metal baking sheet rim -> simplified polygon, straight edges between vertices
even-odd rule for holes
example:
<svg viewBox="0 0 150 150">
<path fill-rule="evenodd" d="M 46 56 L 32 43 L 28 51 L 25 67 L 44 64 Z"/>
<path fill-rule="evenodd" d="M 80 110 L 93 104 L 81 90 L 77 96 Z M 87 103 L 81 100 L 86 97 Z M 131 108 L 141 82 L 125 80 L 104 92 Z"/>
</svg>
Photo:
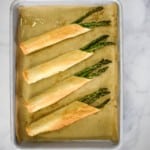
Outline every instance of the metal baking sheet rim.
<svg viewBox="0 0 150 150">
<path fill-rule="evenodd" d="M 14 1 L 10 1 L 10 37 L 9 41 L 10 46 L 9 48 L 10 68 L 10 79 L 9 77 L 10 85 L 10 135 L 11 145 L 12 149 L 23 148 L 27 149 L 30 148 L 42 149 L 51 148 L 86 148 L 111 149 L 115 149 L 121 147 L 123 140 L 123 44 L 122 39 L 123 41 L 122 30 L 122 7 L 120 1 L 114 0 L 89 0 L 88 3 L 84 0 L 75 0 L 77 1 L 71 0 L 43 0 L 45 1 L 39 0 L 12 0 Z M 116 144 L 114 144 L 108 140 L 69 140 L 59 141 L 47 143 L 31 143 L 29 144 L 25 143 L 22 145 L 18 145 L 15 134 L 15 116 L 16 112 L 15 105 L 15 84 L 16 68 L 15 66 L 16 62 L 15 57 L 16 59 L 16 49 L 15 38 L 17 21 L 16 8 L 21 5 L 33 5 L 37 4 L 39 5 L 43 5 L 50 4 L 48 5 L 57 4 L 69 4 L 74 5 L 72 4 L 89 5 L 98 5 L 112 3 L 110 2 L 114 2 L 117 3 L 119 10 L 119 35 L 120 39 L 119 46 L 120 52 L 119 50 L 120 57 L 119 62 L 120 76 L 120 93 L 119 97 L 120 99 L 119 103 L 120 101 L 119 107 L 120 105 L 119 114 L 120 122 L 119 135 L 119 142 Z"/>
</svg>

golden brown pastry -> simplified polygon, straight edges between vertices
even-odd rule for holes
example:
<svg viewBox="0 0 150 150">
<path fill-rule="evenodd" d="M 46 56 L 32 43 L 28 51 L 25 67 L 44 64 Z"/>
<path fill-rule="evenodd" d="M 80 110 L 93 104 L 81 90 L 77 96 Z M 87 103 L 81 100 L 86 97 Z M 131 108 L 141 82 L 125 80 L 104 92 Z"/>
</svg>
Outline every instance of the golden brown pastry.
<svg viewBox="0 0 150 150">
<path fill-rule="evenodd" d="M 99 111 L 99 109 L 93 107 L 81 102 L 77 101 L 76 101 L 57 111 L 29 125 L 26 129 L 28 135 L 30 136 L 34 136 L 41 133 L 51 131 L 57 130 L 69 125 L 85 117 L 95 113 Z"/>
</svg>

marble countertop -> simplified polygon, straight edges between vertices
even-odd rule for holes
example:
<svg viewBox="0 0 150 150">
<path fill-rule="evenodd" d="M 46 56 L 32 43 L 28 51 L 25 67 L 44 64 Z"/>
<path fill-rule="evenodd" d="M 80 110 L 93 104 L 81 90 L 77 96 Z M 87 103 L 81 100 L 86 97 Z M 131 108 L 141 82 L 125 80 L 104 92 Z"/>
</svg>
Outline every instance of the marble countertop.
<svg viewBox="0 0 150 150">
<path fill-rule="evenodd" d="M 123 13 L 124 37 L 123 41 L 124 43 L 123 56 L 124 60 L 123 67 L 124 67 L 123 71 L 124 75 L 123 77 L 124 85 L 123 120 L 123 140 L 122 144 L 118 150 L 150 150 L 150 144 L 149 140 L 150 134 L 150 76 L 149 78 L 150 72 L 150 24 L 150 0 L 121 0 L 123 8 Z M 0 77 L 0 96 L 1 100 L 0 107 L 0 150 L 11 150 L 10 141 L 10 110 L 9 87 L 9 4 L 9 0 L 0 0 L 0 18 L 1 22 L 0 31 L 0 66 L 1 70 Z"/>
</svg>

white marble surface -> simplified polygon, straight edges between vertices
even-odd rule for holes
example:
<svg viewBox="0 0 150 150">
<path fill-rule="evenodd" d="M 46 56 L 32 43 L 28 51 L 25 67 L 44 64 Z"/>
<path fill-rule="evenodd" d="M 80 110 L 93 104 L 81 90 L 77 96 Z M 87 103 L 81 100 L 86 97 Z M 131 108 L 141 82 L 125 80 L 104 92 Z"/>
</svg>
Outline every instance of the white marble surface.
<svg viewBox="0 0 150 150">
<path fill-rule="evenodd" d="M 123 7 L 123 12 L 124 20 L 123 18 L 124 30 L 124 79 L 124 109 L 123 122 L 124 126 L 123 131 L 123 141 L 121 147 L 117 150 L 149 150 L 150 148 L 150 93 L 150 32 L 150 0 L 121 0 Z M 11 128 L 9 126 L 10 122 L 10 110 L 9 87 L 9 26 L 9 20 L 8 22 L 9 14 L 9 9 L 8 0 L 0 0 L 0 18 L 1 22 L 0 29 L 0 69 L 1 67 L 0 76 L 0 137 L 0 150 L 11 150 L 9 133 Z"/>
</svg>

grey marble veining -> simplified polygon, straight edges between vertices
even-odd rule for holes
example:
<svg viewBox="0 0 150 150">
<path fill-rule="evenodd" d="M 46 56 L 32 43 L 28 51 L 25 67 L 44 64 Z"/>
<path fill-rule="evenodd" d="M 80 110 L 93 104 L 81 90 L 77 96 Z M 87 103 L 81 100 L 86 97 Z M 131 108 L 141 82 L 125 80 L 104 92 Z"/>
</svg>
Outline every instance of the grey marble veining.
<svg viewBox="0 0 150 150">
<path fill-rule="evenodd" d="M 124 102 L 123 109 L 124 107 L 123 122 L 124 127 L 123 130 L 123 141 L 121 146 L 118 150 L 149 150 L 150 148 L 150 93 L 150 0 L 121 0 L 123 8 L 123 12 L 124 38 L 123 40 L 124 44 L 124 49 L 123 53 L 124 63 L 123 65 L 124 69 L 124 78 L 123 76 L 124 84 Z M 1 22 L 0 29 L 0 69 L 1 67 L 0 76 L 0 150 L 11 150 L 10 141 L 10 130 L 9 126 L 10 122 L 10 111 L 9 88 L 9 20 L 8 22 L 9 14 L 9 9 L 8 0 L 0 0 L 0 18 Z"/>
</svg>

